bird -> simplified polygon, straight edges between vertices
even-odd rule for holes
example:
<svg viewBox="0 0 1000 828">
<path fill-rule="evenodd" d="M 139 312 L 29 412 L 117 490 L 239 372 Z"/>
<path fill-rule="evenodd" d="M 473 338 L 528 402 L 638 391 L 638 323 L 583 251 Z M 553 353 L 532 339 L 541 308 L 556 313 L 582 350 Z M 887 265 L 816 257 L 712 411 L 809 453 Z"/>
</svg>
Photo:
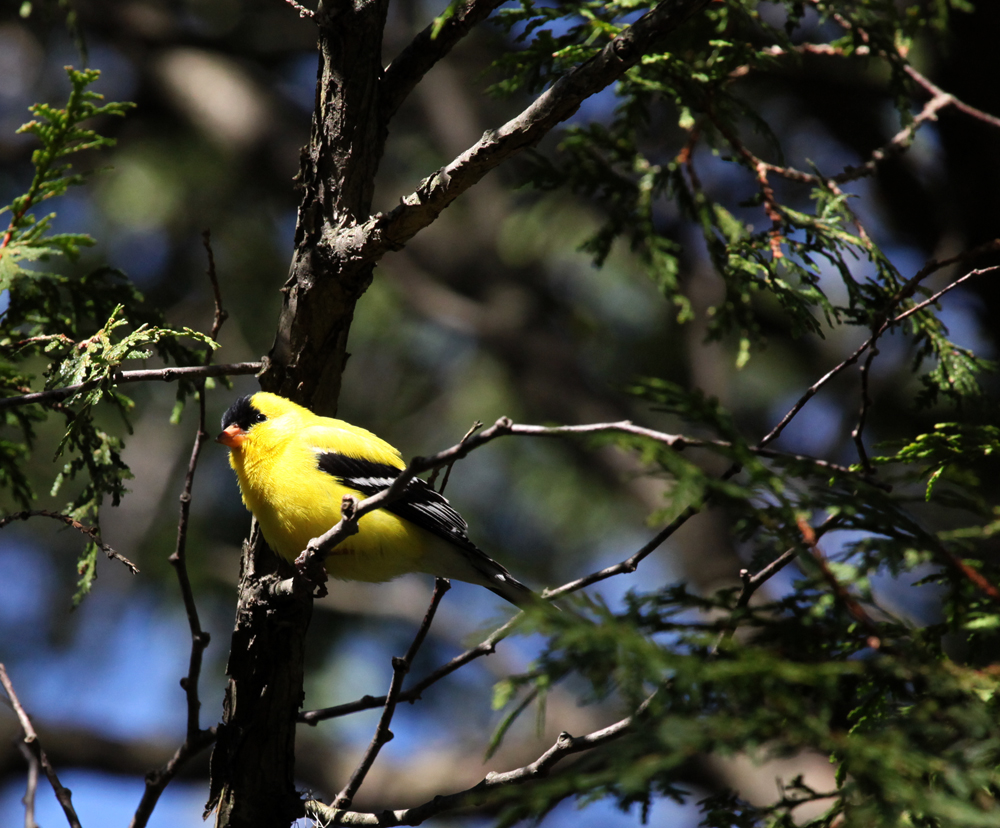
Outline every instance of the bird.
<svg viewBox="0 0 1000 828">
<path fill-rule="evenodd" d="M 269 547 L 286 560 L 294 561 L 311 540 L 325 533 L 340 520 L 343 497 L 348 494 L 362 499 L 388 487 L 406 466 L 398 450 L 371 432 L 338 419 L 320 416 L 286 398 L 266 391 L 239 397 L 222 416 L 222 431 L 216 441 L 230 448 L 229 461 L 236 475 L 244 504 L 255 517 Z M 468 524 L 446 499 L 421 478 L 413 477 L 398 499 L 361 517 L 357 533 L 334 547 L 326 559 L 327 574 L 338 579 L 380 583 L 414 571 L 481 585 L 520 608 L 541 600 L 534 592 L 514 578 L 507 569 L 480 550 L 468 537 Z"/>
</svg>

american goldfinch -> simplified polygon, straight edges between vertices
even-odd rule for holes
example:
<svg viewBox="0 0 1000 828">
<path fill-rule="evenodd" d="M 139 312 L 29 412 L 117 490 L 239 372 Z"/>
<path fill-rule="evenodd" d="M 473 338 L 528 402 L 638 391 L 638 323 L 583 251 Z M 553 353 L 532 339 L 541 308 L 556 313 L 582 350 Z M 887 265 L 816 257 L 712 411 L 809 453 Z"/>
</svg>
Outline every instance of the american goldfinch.
<svg viewBox="0 0 1000 828">
<path fill-rule="evenodd" d="M 236 473 L 244 504 L 254 514 L 269 546 L 282 557 L 293 561 L 314 537 L 322 535 L 340 520 L 342 499 L 349 493 L 363 499 L 389 486 L 405 465 L 396 449 L 369 431 L 336 419 L 319 416 L 276 394 L 260 392 L 239 398 L 222 417 L 223 431 L 216 440 L 230 448 L 230 464 Z M 537 597 L 468 539 L 466 522 L 444 497 L 419 478 L 413 478 L 401 498 L 360 518 L 358 533 L 334 547 L 326 562 L 327 573 L 339 579 L 382 582 L 413 571 L 480 584 L 517 606 L 528 604 Z"/>
</svg>

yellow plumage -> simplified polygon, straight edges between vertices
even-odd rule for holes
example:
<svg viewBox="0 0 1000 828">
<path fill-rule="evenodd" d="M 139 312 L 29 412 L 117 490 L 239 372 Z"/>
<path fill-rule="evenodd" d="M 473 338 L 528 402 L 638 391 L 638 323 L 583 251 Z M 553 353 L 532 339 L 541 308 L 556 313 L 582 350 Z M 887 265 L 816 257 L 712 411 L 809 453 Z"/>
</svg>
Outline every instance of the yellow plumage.
<svg viewBox="0 0 1000 828">
<path fill-rule="evenodd" d="M 387 486 L 405 465 L 397 450 L 370 432 L 337 419 L 321 417 L 279 396 L 262 392 L 238 400 L 226 413 L 219 441 L 230 447 L 230 463 L 237 476 L 244 503 L 256 517 L 268 545 L 282 557 L 293 561 L 313 538 L 322 535 L 340 520 L 342 499 L 347 494 L 363 497 Z M 409 572 L 423 572 L 480 584 L 518 605 L 533 595 L 467 539 L 464 522 L 445 500 L 420 480 L 407 489 L 408 500 L 367 514 L 359 521 L 359 532 L 336 546 L 327 559 L 328 574 L 339 579 L 381 582 Z"/>
</svg>

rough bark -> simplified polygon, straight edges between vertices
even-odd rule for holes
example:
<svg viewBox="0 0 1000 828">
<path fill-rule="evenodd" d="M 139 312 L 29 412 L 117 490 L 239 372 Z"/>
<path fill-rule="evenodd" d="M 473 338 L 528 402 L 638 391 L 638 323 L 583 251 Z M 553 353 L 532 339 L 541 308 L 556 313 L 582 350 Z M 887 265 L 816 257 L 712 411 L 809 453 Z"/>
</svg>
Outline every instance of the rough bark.
<svg viewBox="0 0 1000 828">
<path fill-rule="evenodd" d="M 284 593 L 275 588 L 280 582 L 279 561 L 255 531 L 245 551 L 239 587 L 239 600 L 227 671 L 230 677 L 224 701 L 223 716 L 211 762 L 211 793 L 207 809 L 218 808 L 216 825 L 231 828 L 285 828 L 303 814 L 302 801 L 294 785 L 295 721 L 303 700 L 304 643 L 312 609 L 312 597 L 307 593 Z M 256 551 L 248 549 L 256 542 Z"/>
<path fill-rule="evenodd" d="M 379 104 L 382 38 L 388 0 L 353 3 L 343 1 L 321 3 L 315 17 L 319 32 L 320 59 L 316 105 L 309 145 L 304 149 L 299 176 L 302 193 L 296 231 L 294 252 L 275 341 L 260 383 L 264 389 L 287 396 L 324 414 L 335 413 L 343 368 L 347 358 L 346 341 L 356 302 L 370 283 L 375 260 L 343 257 L 322 242 L 340 229 L 365 221 L 371 212 L 375 176 L 387 133 Z"/>
</svg>

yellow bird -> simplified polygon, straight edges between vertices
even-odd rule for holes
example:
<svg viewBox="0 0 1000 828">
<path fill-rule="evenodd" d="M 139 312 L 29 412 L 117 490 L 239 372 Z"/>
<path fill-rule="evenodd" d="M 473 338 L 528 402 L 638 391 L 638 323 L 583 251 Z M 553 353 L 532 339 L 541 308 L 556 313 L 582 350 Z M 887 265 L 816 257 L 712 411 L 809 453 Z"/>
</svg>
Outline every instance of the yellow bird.
<svg viewBox="0 0 1000 828">
<path fill-rule="evenodd" d="M 405 465 L 398 450 L 369 431 L 336 419 L 319 416 L 276 394 L 260 392 L 239 398 L 222 417 L 223 431 L 216 440 L 230 448 L 230 463 L 237 476 L 244 504 L 255 516 L 270 548 L 291 562 L 316 538 L 340 521 L 342 498 L 349 493 L 363 499 L 389 486 Z M 325 562 L 328 573 L 337 579 L 382 582 L 410 572 L 422 572 L 484 586 L 515 605 L 522 606 L 538 598 L 468 539 L 466 522 L 444 497 L 419 478 L 413 478 L 401 498 L 360 518 L 358 533 L 335 546 Z"/>
</svg>

